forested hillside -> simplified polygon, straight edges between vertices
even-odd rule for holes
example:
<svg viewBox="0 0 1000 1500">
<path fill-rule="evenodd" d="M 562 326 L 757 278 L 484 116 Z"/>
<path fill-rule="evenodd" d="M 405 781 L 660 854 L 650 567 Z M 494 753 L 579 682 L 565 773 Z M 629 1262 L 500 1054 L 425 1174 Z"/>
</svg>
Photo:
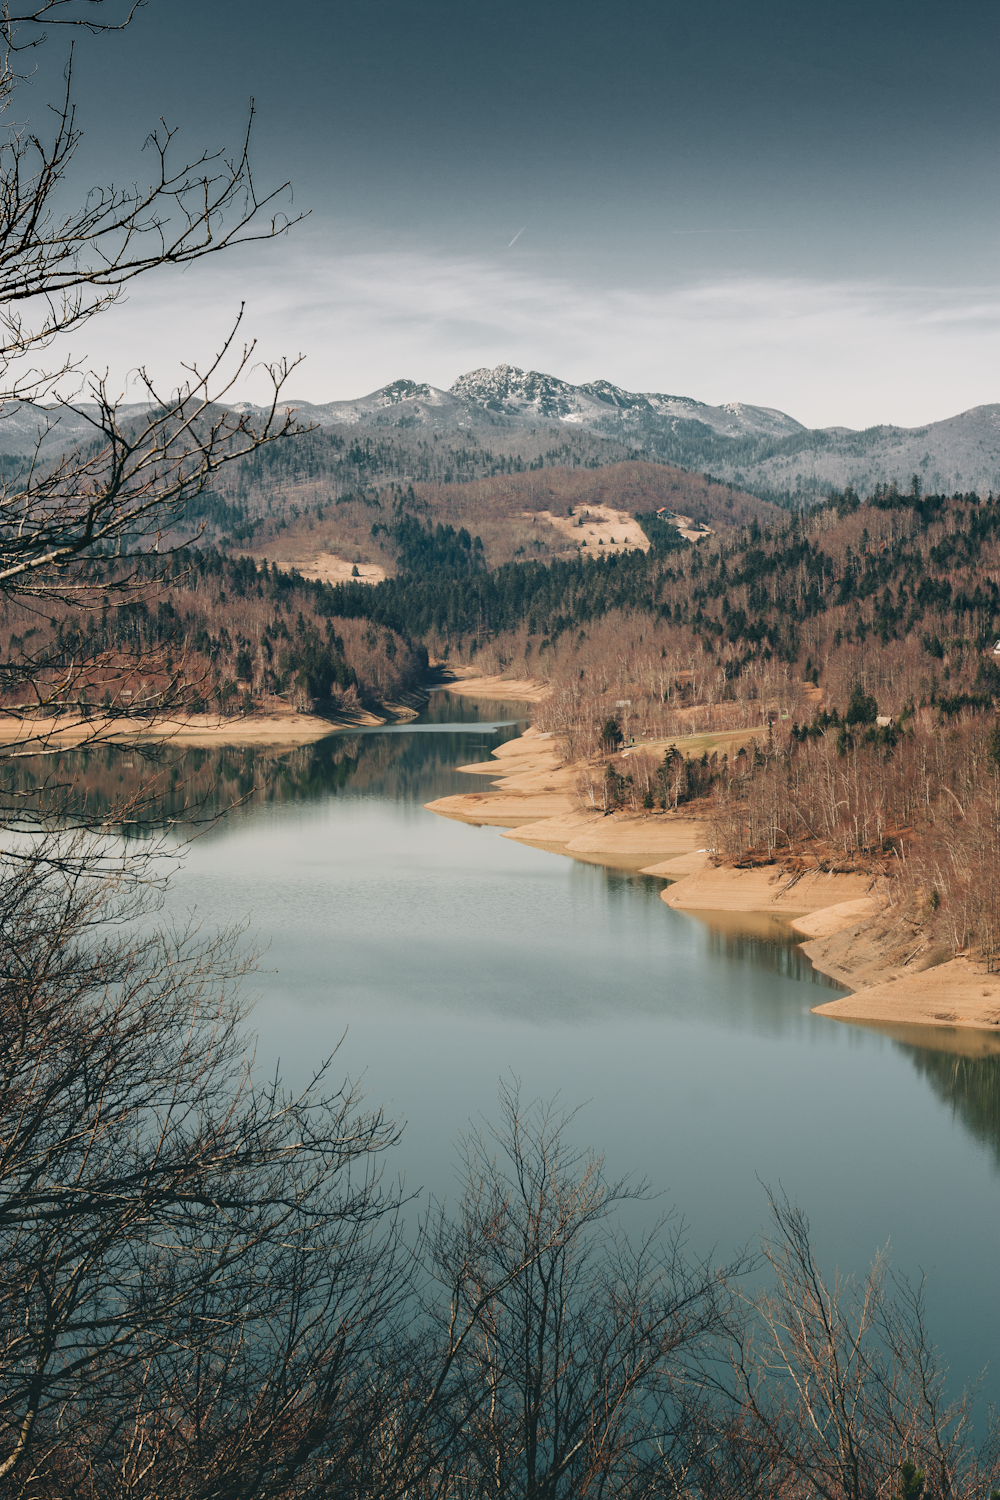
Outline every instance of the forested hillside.
<svg viewBox="0 0 1000 1500">
<path fill-rule="evenodd" d="M 617 610 L 648 616 L 655 627 L 677 632 L 703 659 L 779 661 L 832 681 L 850 650 L 861 651 L 876 690 L 905 700 L 913 684 L 891 665 L 900 653 L 924 652 L 923 638 L 963 642 L 968 650 L 989 643 L 1000 622 L 1000 590 L 997 583 L 1000 507 L 973 495 L 916 497 L 886 488 L 864 505 L 849 491 L 806 517 L 781 517 L 779 525 L 748 524 L 679 551 L 632 552 L 606 559 L 577 556 L 566 562 L 511 564 L 478 576 L 456 577 L 446 561 L 428 553 L 422 574 L 409 573 L 371 588 L 348 584 L 331 591 L 339 613 L 375 619 L 457 650 L 491 648 L 502 655 L 516 650 L 515 632 L 527 626 L 525 640 L 545 639 L 555 655 L 565 637 Z"/>
<path fill-rule="evenodd" d="M 391 483 L 448 485 L 501 475 L 526 473 L 559 467 L 596 468 L 637 456 L 628 446 L 586 432 L 541 426 L 527 429 L 491 428 L 475 432 L 426 432 L 404 427 L 361 429 L 349 427 L 316 428 L 278 441 L 219 475 L 212 489 L 189 507 L 189 520 L 206 519 L 246 541 L 253 523 L 280 519 L 286 510 L 325 507 L 345 496 L 370 493 Z"/>
</svg>

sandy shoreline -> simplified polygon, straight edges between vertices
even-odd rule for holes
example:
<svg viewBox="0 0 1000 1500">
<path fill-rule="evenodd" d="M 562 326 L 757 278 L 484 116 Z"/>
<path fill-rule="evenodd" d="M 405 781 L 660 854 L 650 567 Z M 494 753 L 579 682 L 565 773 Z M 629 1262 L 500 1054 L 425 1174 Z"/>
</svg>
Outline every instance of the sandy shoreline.
<svg viewBox="0 0 1000 1500">
<path fill-rule="evenodd" d="M 0 716 L 0 747 L 12 753 L 29 754 L 62 747 L 69 749 L 87 745 L 142 741 L 177 742 L 196 749 L 219 745 L 304 745 L 345 728 L 373 727 L 417 717 L 417 711 L 405 705 L 392 706 L 384 718 L 363 709 L 350 714 L 327 717 L 293 712 L 232 716 L 201 715 L 173 716 L 154 721 L 138 718 L 55 720 L 23 720 L 9 716 Z"/>
<path fill-rule="evenodd" d="M 564 764 L 558 743 L 552 734 L 529 728 L 523 735 L 496 748 L 491 761 L 457 768 L 471 775 L 493 777 L 489 790 L 456 794 L 424 804 L 430 811 L 471 824 L 497 826 L 507 830 L 504 837 L 617 867 L 637 870 L 657 856 L 664 858 L 698 848 L 706 838 L 707 824 L 672 813 L 661 813 L 640 817 L 612 816 L 582 808 L 576 790 L 577 766 Z"/>
<path fill-rule="evenodd" d="M 678 880 L 660 894 L 669 906 L 692 911 L 766 912 L 786 916 L 793 931 L 805 938 L 800 949 L 816 968 L 854 993 L 814 1006 L 813 1013 L 842 1021 L 873 1025 L 892 1034 L 906 1027 L 908 1040 L 930 1044 L 927 1027 L 951 1033 L 950 1049 L 965 1055 L 979 1055 L 983 1046 L 962 1033 L 1000 1030 L 1000 979 L 964 957 L 936 963 L 934 953 L 924 958 L 925 967 L 908 967 L 909 955 L 885 951 L 887 929 L 885 889 L 866 875 L 811 873 L 792 876 L 776 867 L 743 870 L 712 866 L 706 853 L 647 868 L 647 872 Z"/>
<path fill-rule="evenodd" d="M 818 871 L 792 875 L 775 865 L 749 869 L 739 869 L 712 864 L 710 854 L 705 850 L 681 867 L 677 861 L 647 867 L 645 873 L 660 875 L 678 882 L 661 893 L 664 900 L 671 907 L 687 910 L 750 911 L 769 912 L 789 917 L 792 927 L 799 931 L 797 920 L 809 914 L 821 913 L 866 897 L 872 882 L 867 876 L 830 874 Z"/>
<path fill-rule="evenodd" d="M 264 711 L 246 715 L 173 715 L 155 721 L 145 718 L 23 718 L 0 714 L 0 748 L 26 753 L 46 747 L 77 747 L 84 744 L 157 740 L 178 741 L 197 749 L 215 745 L 304 745 L 345 728 L 369 728 L 416 718 L 420 710 L 407 703 L 386 703 L 381 714 L 364 709 L 328 716 L 302 713 L 271 700 Z M 540 702 L 551 689 L 534 681 L 513 682 L 502 678 L 470 675 L 472 668 L 446 672 L 429 687 L 439 685 L 461 695 L 491 697 L 519 702 Z"/>
<path fill-rule="evenodd" d="M 815 1013 L 844 1021 L 956 1030 L 968 1029 L 1000 1032 L 1000 975 L 988 974 L 963 956 L 929 969 L 869 986 L 843 998 L 813 1008 Z"/>
<path fill-rule="evenodd" d="M 529 679 L 507 679 L 498 675 L 492 676 L 476 675 L 474 668 L 454 668 L 443 670 L 436 684 L 461 696 L 474 696 L 523 703 L 537 703 L 542 701 L 551 693 L 551 686 L 547 683 Z"/>
<path fill-rule="evenodd" d="M 776 865 L 743 870 L 712 864 L 709 824 L 677 813 L 608 816 L 582 807 L 575 788 L 579 767 L 564 764 L 554 736 L 529 728 L 524 735 L 497 748 L 489 762 L 458 768 L 471 775 L 491 778 L 489 788 L 438 799 L 425 805 L 442 816 L 505 828 L 504 837 L 586 861 L 651 875 L 671 882 L 660 894 L 666 904 L 718 924 L 796 933 L 814 966 L 853 993 L 814 1007 L 815 1014 L 869 1026 L 917 1045 L 929 1045 L 930 1027 L 937 1031 L 933 1044 L 967 1056 L 978 1056 L 991 1048 L 983 1033 L 996 1032 L 1000 1051 L 1000 979 L 964 958 L 934 964 L 934 954 L 914 973 L 907 959 L 886 955 L 882 917 L 886 910 L 885 885 L 864 874 L 787 871 Z M 499 697 L 538 688 L 537 684 L 466 678 L 460 688 L 472 694 Z"/>
</svg>

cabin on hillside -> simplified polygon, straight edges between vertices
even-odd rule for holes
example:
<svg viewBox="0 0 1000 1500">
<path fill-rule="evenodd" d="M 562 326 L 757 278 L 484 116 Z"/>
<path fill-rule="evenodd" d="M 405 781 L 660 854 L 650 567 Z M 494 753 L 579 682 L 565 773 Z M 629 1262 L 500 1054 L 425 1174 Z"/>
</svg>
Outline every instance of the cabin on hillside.
<svg viewBox="0 0 1000 1500">
<path fill-rule="evenodd" d="M 993 649 L 993 655 L 1000 657 L 1000 638 L 995 643 Z"/>
</svg>

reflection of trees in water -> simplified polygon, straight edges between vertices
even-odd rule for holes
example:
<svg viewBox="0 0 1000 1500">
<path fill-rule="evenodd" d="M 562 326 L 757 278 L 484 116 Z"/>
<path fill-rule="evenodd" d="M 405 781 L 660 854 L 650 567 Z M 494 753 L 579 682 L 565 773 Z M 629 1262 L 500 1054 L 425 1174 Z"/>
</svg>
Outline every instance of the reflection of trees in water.
<svg viewBox="0 0 1000 1500">
<path fill-rule="evenodd" d="M 503 742 L 517 735 L 518 729 L 511 727 L 480 735 L 464 733 L 367 734 L 356 738 L 358 749 L 351 790 L 359 793 L 372 792 L 394 801 L 415 800 L 418 804 L 458 792 L 489 789 L 489 778 L 455 777 L 456 766 L 490 759 L 490 752 Z M 505 773 L 499 764 L 496 770 L 497 778 Z"/>
<path fill-rule="evenodd" d="M 465 733 L 373 733 L 331 737 L 283 757 L 280 773 L 280 794 L 269 799 L 276 801 L 316 800 L 346 790 L 355 795 L 375 795 L 393 801 L 414 801 L 417 805 L 461 790 L 468 791 L 473 785 L 471 778 L 456 778 L 455 767 L 489 758 L 492 749 L 518 732 L 512 728 L 478 736 Z"/>
<path fill-rule="evenodd" d="M 717 925 L 708 925 L 708 952 L 735 964 L 770 970 L 781 977 L 833 989 L 841 988 L 834 979 L 816 970 L 801 951 L 801 937 L 797 937 L 781 924 L 775 923 L 773 931 L 766 933 L 739 930 L 736 925 L 731 929 Z"/>
<path fill-rule="evenodd" d="M 991 1149 L 996 1161 L 1000 1166 L 1000 1056 L 967 1057 L 948 1052 L 927 1050 L 902 1043 L 896 1044 L 909 1055 L 917 1072 L 926 1078 L 935 1094 L 947 1104 L 973 1138 Z"/>
<path fill-rule="evenodd" d="M 782 977 L 835 989 L 842 988 L 836 980 L 817 971 L 801 951 L 802 938 L 793 933 L 785 920 L 765 913 L 702 912 L 676 913 L 676 919 L 693 921 L 705 935 L 708 954 L 734 964 L 772 971 Z M 594 877 L 604 881 L 610 901 L 628 901 L 631 905 L 640 897 L 660 905 L 664 882 L 660 879 L 636 872 L 587 865 L 580 867 L 594 873 Z"/>
<path fill-rule="evenodd" d="M 443 691 L 431 692 L 427 706 L 421 715 L 420 723 L 454 723 L 459 720 L 497 723 L 516 719 L 523 725 L 531 718 L 531 705 L 511 700 L 498 700 L 462 697 Z"/>
<path fill-rule="evenodd" d="M 585 864 L 580 867 L 593 872 L 594 877 L 603 881 L 612 902 L 622 903 L 627 901 L 633 904 L 638 896 L 646 902 L 659 901 L 663 883 L 658 879 L 635 872 L 594 864 Z"/>
<path fill-rule="evenodd" d="M 734 967 L 769 971 L 781 977 L 836 990 L 842 989 L 835 979 L 819 972 L 801 952 L 802 937 L 795 935 L 783 919 L 757 913 L 679 913 L 668 913 L 676 919 L 694 921 L 705 936 L 707 952 Z M 637 900 L 656 905 L 667 920 L 661 899 L 664 882 L 657 878 L 633 872 L 580 863 L 575 870 L 576 879 L 600 880 L 606 888 L 609 904 L 626 903 L 634 907 Z M 754 1002 L 758 1019 L 761 1013 L 759 997 Z"/>
<path fill-rule="evenodd" d="M 375 794 L 398 801 L 418 796 L 421 802 L 468 787 L 465 777 L 456 782 L 454 766 L 487 758 L 491 749 L 518 732 L 511 728 L 479 736 L 466 733 L 337 734 L 312 744 L 290 749 L 253 746 L 194 747 L 101 745 L 45 757 L 26 757 L 0 762 L 0 792 L 8 806 L 26 810 L 44 804 L 54 817 L 150 830 L 178 822 L 216 817 L 232 809 L 315 800 L 348 790 L 353 794 Z"/>
</svg>

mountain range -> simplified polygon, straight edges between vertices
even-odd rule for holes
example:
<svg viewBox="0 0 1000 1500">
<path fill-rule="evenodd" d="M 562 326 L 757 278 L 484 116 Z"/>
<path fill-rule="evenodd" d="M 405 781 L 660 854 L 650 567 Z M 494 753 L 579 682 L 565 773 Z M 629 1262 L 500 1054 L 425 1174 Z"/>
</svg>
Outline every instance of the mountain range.
<svg viewBox="0 0 1000 1500">
<path fill-rule="evenodd" d="M 520 429 L 587 432 L 643 456 L 705 472 L 767 498 L 790 502 L 851 485 L 863 495 L 885 481 L 907 486 L 916 473 L 925 492 L 1000 491 L 1000 404 L 983 405 L 916 429 L 882 425 L 858 431 L 840 427 L 811 429 L 780 410 L 737 402 L 715 406 L 684 396 L 626 390 L 601 379 L 576 386 L 554 376 L 504 365 L 462 374 L 448 390 L 402 378 L 356 399 L 322 404 L 288 401 L 303 420 L 325 429 L 423 429 L 429 434 L 474 434 L 481 443 L 491 429 L 502 429 L 512 437 Z M 41 443 L 43 453 L 91 440 L 90 407 L 57 411 L 23 404 L 7 406 L 0 415 L 0 451 L 18 455 L 31 451 L 40 428 L 57 415 L 59 421 Z M 122 415 L 139 415 L 143 406 L 122 408 Z M 240 410 L 260 410 L 242 402 Z"/>
</svg>

